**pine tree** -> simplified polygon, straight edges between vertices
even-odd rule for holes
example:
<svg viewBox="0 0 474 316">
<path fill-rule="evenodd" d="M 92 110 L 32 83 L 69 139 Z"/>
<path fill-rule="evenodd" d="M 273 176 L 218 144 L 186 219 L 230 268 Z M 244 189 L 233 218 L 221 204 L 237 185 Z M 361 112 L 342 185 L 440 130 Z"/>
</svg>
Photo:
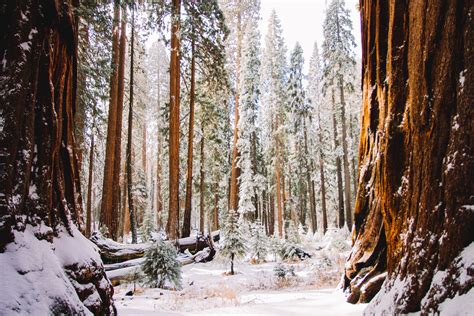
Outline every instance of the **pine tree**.
<svg viewBox="0 0 474 316">
<path fill-rule="evenodd" d="M 181 273 L 181 266 L 177 259 L 177 253 L 175 248 L 169 243 L 165 243 L 163 240 L 159 239 L 145 251 L 145 261 L 142 268 L 143 272 L 145 275 L 145 284 L 151 287 L 163 288 L 166 286 L 166 282 L 172 283 L 176 289 L 181 288 L 181 282 L 182 278 Z"/>
<path fill-rule="evenodd" d="M 350 231 L 352 227 L 351 184 L 351 178 L 349 166 L 348 148 L 347 141 L 347 124 L 345 114 L 346 109 L 345 94 L 348 89 L 352 89 L 352 83 L 353 79 L 348 76 L 355 63 L 353 49 L 355 45 L 354 38 L 352 34 L 352 23 L 350 19 L 349 12 L 345 7 L 345 0 L 333 0 L 330 4 L 327 10 L 323 28 L 324 37 L 323 48 L 323 55 L 325 63 L 324 70 L 325 90 L 330 96 L 333 107 L 333 122 L 335 151 L 338 152 L 340 143 L 342 143 L 342 155 L 338 154 L 337 159 L 337 169 L 339 194 L 340 224 L 341 227 L 343 215 L 346 223 Z M 344 197 L 342 194 L 341 155 L 344 178 Z M 340 125 L 341 139 L 338 136 Z M 339 121 L 336 116 L 340 116 Z"/>
<path fill-rule="evenodd" d="M 286 52 L 286 48 L 282 36 L 282 30 L 280 22 L 274 10 L 269 20 L 268 31 L 265 38 L 265 45 L 263 50 L 261 76 L 261 80 L 262 104 L 260 112 L 260 120 L 262 127 L 262 146 L 265 148 L 264 153 L 265 161 L 268 169 L 267 174 L 272 184 L 270 187 L 272 194 L 276 195 L 277 213 L 277 231 L 279 238 L 283 237 L 283 198 L 284 193 L 282 187 L 284 183 L 282 173 L 284 153 L 283 142 L 284 108 L 285 96 L 284 90 L 286 82 L 286 60 L 285 56 Z M 275 223 L 269 223 L 270 227 Z"/>
<path fill-rule="evenodd" d="M 196 75 L 201 76 L 203 80 L 217 82 L 225 84 L 227 77 L 224 68 L 225 59 L 224 48 L 224 42 L 228 32 L 224 22 L 224 16 L 217 3 L 217 0 L 209 1 L 189 1 L 184 2 L 187 18 L 183 23 L 181 34 L 181 39 L 184 43 L 186 40 L 190 41 L 191 48 L 189 53 L 190 73 L 190 88 L 189 95 L 190 105 L 189 110 L 188 146 L 186 188 L 184 215 L 182 230 L 182 237 L 190 236 L 191 224 L 192 196 L 193 168 L 193 161 L 194 155 L 193 151 L 194 139 L 196 89 Z M 186 50 L 182 54 L 186 59 Z"/>
<path fill-rule="evenodd" d="M 230 31 L 230 35 L 226 46 L 232 48 L 226 52 L 230 63 L 229 67 L 235 78 L 231 84 L 235 90 L 234 101 L 234 125 L 231 164 L 231 169 L 229 193 L 229 209 L 238 210 L 239 206 L 239 194 L 238 179 L 240 175 L 240 170 L 238 167 L 238 160 L 239 154 L 237 146 L 238 140 L 238 130 L 240 93 L 241 75 L 241 66 L 243 38 L 243 33 L 247 22 L 258 18 L 260 4 L 259 0 L 222 0 L 221 5 L 223 8 Z"/>
<path fill-rule="evenodd" d="M 322 122 L 321 117 L 323 98 L 321 97 L 322 87 L 322 72 L 318 46 L 315 42 L 312 55 L 310 61 L 308 80 L 308 86 L 309 100 L 312 107 L 312 111 L 315 115 L 312 131 L 316 136 L 316 144 L 318 145 L 313 146 L 315 151 L 312 155 L 317 157 L 319 162 L 319 177 L 320 199 L 322 215 L 322 221 L 323 233 L 326 233 L 328 227 L 327 204 L 327 190 L 325 162 L 325 155 L 324 153 L 328 151 L 327 136 L 328 132 L 327 125 Z"/>
<path fill-rule="evenodd" d="M 268 252 L 269 245 L 267 236 L 266 236 L 264 228 L 259 220 L 251 225 L 251 235 L 249 251 L 252 258 L 257 260 L 257 262 L 264 261 Z"/>
<path fill-rule="evenodd" d="M 256 142 L 256 121 L 257 109 L 259 98 L 259 70 L 260 66 L 259 55 L 259 35 L 256 21 L 251 20 L 247 25 L 244 37 L 244 45 L 242 55 L 242 65 L 240 101 L 240 115 L 238 123 L 238 130 L 239 132 L 237 146 L 240 155 L 238 165 L 241 171 L 239 179 L 239 206 L 238 210 L 240 214 L 244 214 L 246 218 L 253 218 L 256 210 L 254 200 L 256 191 L 255 174 L 256 169 L 254 155 L 254 142 Z"/>
<path fill-rule="evenodd" d="M 288 108 L 287 112 L 288 120 L 288 131 L 291 144 L 289 150 L 290 157 L 289 157 L 292 173 L 288 174 L 293 184 L 293 192 L 294 202 L 293 208 L 295 209 L 294 220 L 298 217 L 299 222 L 305 225 L 307 204 L 307 196 L 310 195 L 310 218 L 312 222 L 312 226 L 316 227 L 316 218 L 314 201 L 311 188 L 311 178 L 312 170 L 309 165 L 307 134 L 307 127 L 310 112 L 303 85 L 303 66 L 304 62 L 302 49 L 298 41 L 290 55 L 289 76 L 287 90 L 287 96 Z"/>
<path fill-rule="evenodd" d="M 239 218 L 238 212 L 231 209 L 228 214 L 226 219 L 225 226 L 223 232 L 223 238 L 222 245 L 220 251 L 220 255 L 230 261 L 230 274 L 234 276 L 234 261 L 239 258 L 243 257 L 247 251 L 247 246 L 245 245 L 245 241 L 241 231 L 241 223 L 238 218 Z"/>
</svg>

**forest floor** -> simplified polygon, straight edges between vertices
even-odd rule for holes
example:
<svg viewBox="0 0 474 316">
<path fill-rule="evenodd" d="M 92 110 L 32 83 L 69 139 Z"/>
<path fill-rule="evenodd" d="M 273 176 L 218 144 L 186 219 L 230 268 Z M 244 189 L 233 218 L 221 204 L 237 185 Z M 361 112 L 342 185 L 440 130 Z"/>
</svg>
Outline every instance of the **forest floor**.
<svg viewBox="0 0 474 316">
<path fill-rule="evenodd" d="M 235 267 L 236 275 L 228 275 L 229 266 L 217 258 L 214 262 L 187 265 L 182 268 L 182 290 L 146 289 L 137 284 L 134 295 L 130 296 L 124 295 L 133 288 L 134 284 L 126 284 L 115 287 L 115 302 L 120 315 L 205 315 L 209 314 L 220 315 L 228 314 L 303 315 L 361 315 L 365 305 L 353 305 L 346 302 L 342 290 L 336 289 L 341 277 L 346 254 L 346 240 L 341 240 L 340 232 L 335 232 L 332 236 L 316 241 L 306 240 L 306 249 L 312 254 L 312 258 L 302 261 L 281 263 L 285 270 L 294 270 L 294 274 L 288 273 L 286 277 L 280 278 L 275 275 L 274 268 L 279 264 L 273 261 L 257 264 L 247 260 L 237 263 Z"/>
</svg>

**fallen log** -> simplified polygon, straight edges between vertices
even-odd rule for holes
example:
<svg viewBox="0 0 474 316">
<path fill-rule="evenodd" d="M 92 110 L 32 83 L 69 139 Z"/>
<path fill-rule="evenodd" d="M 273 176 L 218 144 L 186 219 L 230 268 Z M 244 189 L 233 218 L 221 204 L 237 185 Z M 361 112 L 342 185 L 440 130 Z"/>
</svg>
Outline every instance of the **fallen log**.
<svg viewBox="0 0 474 316">
<path fill-rule="evenodd" d="M 114 287 L 115 286 L 119 285 L 122 283 L 132 282 L 137 280 L 144 275 L 143 274 L 141 267 L 141 263 L 137 265 L 128 267 L 120 269 L 110 271 L 106 271 L 106 274 L 108 278 Z"/>
<path fill-rule="evenodd" d="M 143 257 L 145 251 L 150 245 L 149 243 L 135 244 L 123 244 L 104 237 L 98 232 L 94 232 L 90 238 L 92 242 L 98 246 L 102 260 L 105 264 L 118 263 L 124 262 L 129 260 Z M 187 250 L 194 254 L 208 247 L 213 249 L 212 243 L 220 240 L 220 231 L 215 231 L 208 235 L 200 235 L 178 239 L 174 244 L 179 250 L 179 252 L 183 253 Z"/>
<path fill-rule="evenodd" d="M 110 271 L 127 268 L 129 267 L 136 266 L 142 264 L 145 260 L 144 256 L 143 258 L 139 258 L 133 259 L 118 263 L 106 264 L 104 264 L 104 267 L 106 271 Z"/>
<path fill-rule="evenodd" d="M 191 253 L 203 250 L 204 248 L 209 247 L 213 248 L 211 244 L 220 240 L 220 231 L 211 232 L 211 235 L 197 235 L 195 236 L 182 238 L 177 240 L 175 244 L 179 249 L 180 252 L 183 252 L 187 250 L 191 252 Z"/>
<path fill-rule="evenodd" d="M 139 258 L 126 261 L 121 263 L 109 264 L 104 265 L 106 272 L 106 274 L 114 287 L 124 282 L 132 282 L 142 277 L 143 275 L 141 267 L 145 260 L 145 258 Z M 182 266 L 194 263 L 203 263 L 211 261 L 214 257 L 216 252 L 214 248 L 209 248 L 209 247 L 200 251 L 193 255 L 189 256 L 182 255 L 178 256 L 177 260 L 181 263 Z"/>
<path fill-rule="evenodd" d="M 125 244 L 119 243 L 107 238 L 103 237 L 100 233 L 96 231 L 92 235 L 90 239 L 93 243 L 97 245 L 99 249 L 101 257 L 104 263 L 117 263 L 127 261 L 133 259 L 140 258 L 144 256 L 145 249 L 149 247 L 149 244 Z"/>
</svg>

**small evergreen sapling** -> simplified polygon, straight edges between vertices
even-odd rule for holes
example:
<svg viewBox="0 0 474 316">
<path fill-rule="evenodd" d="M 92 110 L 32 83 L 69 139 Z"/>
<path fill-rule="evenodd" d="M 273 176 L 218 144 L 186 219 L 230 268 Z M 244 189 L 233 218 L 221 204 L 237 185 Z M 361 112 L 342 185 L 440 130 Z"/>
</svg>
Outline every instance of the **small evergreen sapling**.
<svg viewBox="0 0 474 316">
<path fill-rule="evenodd" d="M 252 237 L 250 241 L 250 250 L 252 259 L 254 259 L 258 262 L 264 261 L 268 252 L 269 243 L 263 227 L 259 221 L 258 221 L 252 225 Z"/>
<path fill-rule="evenodd" d="M 170 244 L 164 242 L 163 240 L 159 239 L 150 247 L 145 251 L 145 261 L 142 269 L 145 275 L 145 282 L 148 286 L 153 287 L 164 288 L 165 284 L 167 281 L 173 284 L 177 288 L 181 288 L 181 268 L 180 264 L 177 260 L 177 254 L 175 248 Z"/>
<path fill-rule="evenodd" d="M 147 242 L 151 239 L 152 234 L 155 230 L 155 223 L 152 212 L 149 208 L 147 208 L 144 215 L 143 222 L 139 230 L 140 235 L 142 242 Z"/>
<path fill-rule="evenodd" d="M 220 255 L 224 258 L 230 260 L 231 268 L 230 274 L 234 276 L 234 260 L 240 257 L 244 256 L 247 250 L 244 239 L 241 232 L 239 223 L 238 218 L 238 214 L 235 210 L 230 210 L 225 222 L 223 243 L 220 251 Z"/>
</svg>

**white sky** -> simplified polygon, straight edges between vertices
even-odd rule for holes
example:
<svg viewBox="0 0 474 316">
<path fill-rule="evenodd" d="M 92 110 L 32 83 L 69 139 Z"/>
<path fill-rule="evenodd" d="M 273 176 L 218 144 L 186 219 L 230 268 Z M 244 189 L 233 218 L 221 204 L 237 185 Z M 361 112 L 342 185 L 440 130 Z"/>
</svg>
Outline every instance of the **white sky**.
<svg viewBox="0 0 474 316">
<path fill-rule="evenodd" d="M 309 60 L 316 40 L 320 49 L 323 41 L 323 31 L 322 26 L 325 16 L 325 9 L 330 0 L 261 0 L 261 10 L 260 31 L 263 45 L 268 26 L 268 20 L 273 9 L 275 9 L 282 25 L 284 38 L 289 52 L 293 50 L 295 43 L 298 41 L 303 48 L 305 61 L 305 72 L 309 66 Z M 360 32 L 360 16 L 357 7 L 359 0 L 346 0 L 346 6 L 350 11 L 353 27 L 353 32 L 357 46 L 355 52 L 357 57 L 361 57 Z"/>
</svg>

